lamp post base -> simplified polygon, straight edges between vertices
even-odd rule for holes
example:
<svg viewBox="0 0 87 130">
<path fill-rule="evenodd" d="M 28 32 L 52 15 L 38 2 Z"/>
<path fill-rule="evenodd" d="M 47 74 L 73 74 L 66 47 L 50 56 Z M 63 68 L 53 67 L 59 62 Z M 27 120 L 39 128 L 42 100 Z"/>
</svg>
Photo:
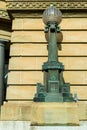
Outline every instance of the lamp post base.
<svg viewBox="0 0 87 130">
<path fill-rule="evenodd" d="M 70 87 L 68 83 L 67 85 L 67 83 L 60 87 L 60 89 L 61 87 L 60 92 L 56 92 L 57 90 L 56 88 L 56 91 L 52 92 L 46 92 L 45 87 L 45 86 L 40 83 L 38 83 L 37 86 L 37 93 L 36 93 L 34 98 L 33 101 L 36 102 L 74 102 L 74 99 L 71 93 L 70 92 Z M 54 83 L 56 82 L 51 82 Z"/>
<path fill-rule="evenodd" d="M 48 93 L 46 97 L 45 98 L 45 102 L 63 102 L 63 97 L 61 93 Z"/>
<path fill-rule="evenodd" d="M 61 125 L 59 126 L 63 125 L 67 126 L 67 125 L 71 126 L 75 125 L 73 126 L 78 126 L 79 124 L 78 110 L 77 103 L 72 102 L 71 104 L 71 102 L 65 103 L 55 103 L 57 102 L 51 103 L 46 102 L 44 103 L 36 103 L 34 102 L 31 107 L 31 125 L 38 126 L 57 126 Z"/>
</svg>

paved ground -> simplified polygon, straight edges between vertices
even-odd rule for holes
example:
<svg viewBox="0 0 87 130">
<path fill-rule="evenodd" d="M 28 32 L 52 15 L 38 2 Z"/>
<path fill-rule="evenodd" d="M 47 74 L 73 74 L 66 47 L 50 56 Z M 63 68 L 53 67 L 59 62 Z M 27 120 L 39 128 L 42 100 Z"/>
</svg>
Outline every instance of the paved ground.
<svg viewBox="0 0 87 130">
<path fill-rule="evenodd" d="M 0 130 L 87 130 L 87 121 L 80 122 L 81 125 L 79 126 L 30 126 L 30 122 L 28 121 L 0 121 Z"/>
</svg>

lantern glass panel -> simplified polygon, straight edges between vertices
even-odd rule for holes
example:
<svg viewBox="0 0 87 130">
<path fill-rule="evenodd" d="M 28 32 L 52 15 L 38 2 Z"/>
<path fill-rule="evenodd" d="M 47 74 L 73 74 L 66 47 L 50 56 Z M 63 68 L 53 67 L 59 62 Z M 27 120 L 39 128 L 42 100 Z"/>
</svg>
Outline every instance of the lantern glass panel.
<svg viewBox="0 0 87 130">
<path fill-rule="evenodd" d="M 61 11 L 57 9 L 57 8 L 52 5 L 50 7 L 46 9 L 43 13 L 43 20 L 44 24 L 53 23 L 60 24 L 60 23 L 62 19 L 62 15 Z"/>
</svg>

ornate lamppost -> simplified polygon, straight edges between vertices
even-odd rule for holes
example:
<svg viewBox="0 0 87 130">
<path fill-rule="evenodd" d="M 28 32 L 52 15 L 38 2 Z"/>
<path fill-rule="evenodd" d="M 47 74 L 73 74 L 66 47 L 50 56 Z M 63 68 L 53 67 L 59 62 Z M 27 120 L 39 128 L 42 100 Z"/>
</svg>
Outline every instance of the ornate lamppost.
<svg viewBox="0 0 87 130">
<path fill-rule="evenodd" d="M 48 42 L 48 61 L 46 62 L 42 65 L 42 69 L 44 73 L 44 85 L 40 84 L 42 83 L 37 83 L 37 93 L 35 94 L 34 101 L 37 102 L 73 102 L 74 100 L 71 93 L 70 92 L 70 84 L 65 82 L 63 78 L 63 73 L 64 67 L 62 63 L 58 61 L 58 48 L 57 43 L 61 40 L 62 36 L 61 32 L 60 31 L 59 25 L 62 19 L 62 15 L 61 11 L 56 8 L 52 5 L 49 8 L 44 11 L 43 16 L 43 21 L 46 26 L 44 32 L 45 30 L 45 35 L 46 39 Z"/>
</svg>

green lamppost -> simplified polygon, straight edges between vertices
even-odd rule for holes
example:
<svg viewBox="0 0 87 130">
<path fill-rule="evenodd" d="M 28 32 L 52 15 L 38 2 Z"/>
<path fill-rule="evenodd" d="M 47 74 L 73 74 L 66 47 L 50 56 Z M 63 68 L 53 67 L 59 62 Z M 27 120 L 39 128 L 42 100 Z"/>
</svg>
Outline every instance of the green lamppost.
<svg viewBox="0 0 87 130">
<path fill-rule="evenodd" d="M 44 85 L 40 84 L 42 83 L 37 83 L 37 93 L 35 94 L 34 101 L 37 102 L 70 102 L 74 101 L 74 100 L 71 93 L 70 92 L 70 85 L 69 83 L 65 83 L 63 77 L 63 73 L 64 67 L 62 63 L 58 61 L 58 48 L 57 44 L 59 40 L 60 41 L 62 37 L 60 30 L 59 25 L 62 19 L 62 13 L 56 8 L 52 5 L 49 8 L 44 11 L 43 16 L 43 21 L 46 26 L 45 29 L 45 35 L 46 39 L 48 42 L 48 61 L 46 62 L 42 65 L 42 69 L 44 73 Z"/>
</svg>

